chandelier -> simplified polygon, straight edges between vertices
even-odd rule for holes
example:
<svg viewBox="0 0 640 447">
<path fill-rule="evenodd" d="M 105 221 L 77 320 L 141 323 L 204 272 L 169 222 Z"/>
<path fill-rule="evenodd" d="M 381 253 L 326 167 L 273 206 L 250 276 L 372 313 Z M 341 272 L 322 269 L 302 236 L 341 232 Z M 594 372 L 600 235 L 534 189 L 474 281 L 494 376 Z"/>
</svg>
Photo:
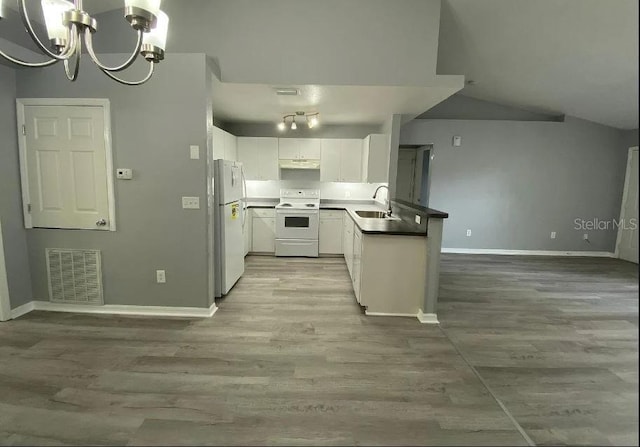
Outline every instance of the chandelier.
<svg viewBox="0 0 640 447">
<path fill-rule="evenodd" d="M 67 78 L 74 82 L 78 77 L 83 41 L 91 59 L 105 75 L 124 85 L 141 85 L 151 78 L 155 65 L 164 59 L 169 18 L 160 8 L 161 0 L 124 0 L 125 17 L 137 34 L 137 42 L 134 51 L 122 64 L 115 66 L 108 66 L 99 61 L 93 49 L 92 37 L 97 30 L 97 21 L 83 10 L 83 0 L 40 0 L 50 45 L 45 45 L 35 32 L 26 7 L 26 0 L 17 0 L 19 11 L 25 28 L 36 45 L 49 59 L 41 62 L 28 62 L 7 54 L 0 49 L 0 56 L 19 66 L 28 67 L 46 67 L 62 61 Z M 135 62 L 138 54 L 149 63 L 149 70 L 145 77 L 137 81 L 130 81 L 119 78 L 114 74 L 128 68 Z M 2 17 L 2 0 L 0 0 L 0 20 Z"/>
<path fill-rule="evenodd" d="M 311 113 L 307 113 L 302 111 L 298 111 L 294 114 L 290 114 L 286 115 L 282 118 L 282 121 L 278 123 L 277 127 L 280 131 L 284 131 L 288 126 L 287 119 L 291 118 L 291 122 L 290 127 L 291 130 L 296 130 L 297 126 L 296 117 L 300 119 L 300 120 L 304 119 L 310 129 L 316 127 L 319 123 L 319 112 Z"/>
</svg>

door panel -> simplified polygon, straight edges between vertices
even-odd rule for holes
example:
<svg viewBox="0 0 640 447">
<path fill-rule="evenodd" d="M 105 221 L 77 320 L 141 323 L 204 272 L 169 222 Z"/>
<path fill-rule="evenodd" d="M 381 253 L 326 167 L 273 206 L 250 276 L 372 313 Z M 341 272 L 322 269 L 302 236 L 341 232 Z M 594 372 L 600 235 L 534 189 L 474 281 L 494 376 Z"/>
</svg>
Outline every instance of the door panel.
<svg viewBox="0 0 640 447">
<path fill-rule="evenodd" d="M 243 165 L 245 176 L 247 180 L 261 180 L 260 171 L 259 148 L 257 138 L 249 137 L 239 137 L 237 141 L 238 153 L 238 159 Z"/>
<path fill-rule="evenodd" d="M 340 182 L 340 168 L 341 140 L 337 139 L 322 139 L 321 144 L 321 157 L 320 180 L 324 182 Z"/>
<path fill-rule="evenodd" d="M 416 152 L 415 150 L 400 150 L 398 160 L 397 176 L 396 197 L 409 202 L 413 202 L 415 172 Z"/>
<path fill-rule="evenodd" d="M 104 115 L 103 108 L 98 106 L 24 106 L 25 122 L 26 170 L 31 206 L 31 220 L 34 227 L 87 229 L 110 230 L 109 213 L 106 148 L 104 136 Z M 104 227 L 95 224 L 103 219 L 108 223 Z"/>
<path fill-rule="evenodd" d="M 631 262 L 638 263 L 639 259 L 638 250 L 638 172 L 639 168 L 638 155 L 638 149 L 632 149 L 629 154 L 629 158 L 627 170 L 627 178 L 625 184 L 626 189 L 622 206 L 620 228 L 620 240 L 618 249 L 620 258 Z"/>
<path fill-rule="evenodd" d="M 340 181 L 345 182 L 362 182 L 362 141 L 354 139 L 342 139 L 341 164 L 341 177 Z"/>
<path fill-rule="evenodd" d="M 35 178 L 31 178 L 30 191 L 38 191 L 39 200 L 39 211 L 61 211 L 63 207 L 62 188 L 60 174 L 60 157 L 59 151 L 51 151 L 43 150 L 36 152 L 37 167 Z"/>
</svg>

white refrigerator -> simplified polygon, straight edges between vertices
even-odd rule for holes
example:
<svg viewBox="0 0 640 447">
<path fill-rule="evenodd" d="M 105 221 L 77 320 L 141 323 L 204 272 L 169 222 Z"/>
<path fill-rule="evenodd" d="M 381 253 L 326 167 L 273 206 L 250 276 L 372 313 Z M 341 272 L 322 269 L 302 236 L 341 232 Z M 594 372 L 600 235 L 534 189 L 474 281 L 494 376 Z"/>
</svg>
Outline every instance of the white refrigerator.
<svg viewBox="0 0 640 447">
<path fill-rule="evenodd" d="M 244 272 L 244 238 L 243 234 L 244 218 L 243 208 L 244 194 L 244 178 L 241 163 L 219 159 L 214 161 L 214 213 L 215 235 L 215 296 L 220 297 L 228 293 Z"/>
</svg>

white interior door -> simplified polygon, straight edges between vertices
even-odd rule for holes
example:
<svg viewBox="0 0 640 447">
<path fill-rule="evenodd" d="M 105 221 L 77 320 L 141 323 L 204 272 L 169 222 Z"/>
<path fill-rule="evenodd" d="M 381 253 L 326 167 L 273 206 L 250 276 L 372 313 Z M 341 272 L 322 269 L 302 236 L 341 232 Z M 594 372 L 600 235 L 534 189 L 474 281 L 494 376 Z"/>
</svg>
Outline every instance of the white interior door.
<svg viewBox="0 0 640 447">
<path fill-rule="evenodd" d="M 638 238 L 638 171 L 639 167 L 638 154 L 638 147 L 629 149 L 628 163 L 626 172 L 625 187 L 620 218 L 620 225 L 618 231 L 618 254 L 620 258 L 631 262 L 638 263 L 639 259 Z"/>
<path fill-rule="evenodd" d="M 110 214 L 109 201 L 110 179 L 108 173 L 107 146 L 105 136 L 105 111 L 101 106 L 24 105 L 23 151 L 23 187 L 27 186 L 29 205 L 27 211 L 32 227 L 108 230 L 114 227 Z"/>
</svg>

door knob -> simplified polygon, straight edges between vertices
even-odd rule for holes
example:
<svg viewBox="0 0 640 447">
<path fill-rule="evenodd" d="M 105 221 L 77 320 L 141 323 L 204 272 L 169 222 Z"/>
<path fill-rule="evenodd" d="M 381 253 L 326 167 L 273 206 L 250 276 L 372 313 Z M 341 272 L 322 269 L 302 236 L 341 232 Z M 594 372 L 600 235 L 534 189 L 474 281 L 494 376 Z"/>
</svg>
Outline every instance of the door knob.
<svg viewBox="0 0 640 447">
<path fill-rule="evenodd" d="M 97 227 L 98 226 L 106 226 L 107 223 L 105 219 L 101 219 L 96 222 Z"/>
</svg>

